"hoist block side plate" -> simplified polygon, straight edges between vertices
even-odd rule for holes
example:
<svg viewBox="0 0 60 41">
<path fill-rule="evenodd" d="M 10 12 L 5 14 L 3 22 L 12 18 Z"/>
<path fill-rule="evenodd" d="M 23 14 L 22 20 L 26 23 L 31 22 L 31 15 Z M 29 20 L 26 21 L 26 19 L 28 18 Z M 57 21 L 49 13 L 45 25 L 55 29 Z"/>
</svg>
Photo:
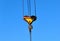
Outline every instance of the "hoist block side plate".
<svg viewBox="0 0 60 41">
<path fill-rule="evenodd" d="M 34 16 L 24 16 L 24 20 L 29 24 L 33 24 L 31 23 L 36 20 L 36 17 Z"/>
</svg>

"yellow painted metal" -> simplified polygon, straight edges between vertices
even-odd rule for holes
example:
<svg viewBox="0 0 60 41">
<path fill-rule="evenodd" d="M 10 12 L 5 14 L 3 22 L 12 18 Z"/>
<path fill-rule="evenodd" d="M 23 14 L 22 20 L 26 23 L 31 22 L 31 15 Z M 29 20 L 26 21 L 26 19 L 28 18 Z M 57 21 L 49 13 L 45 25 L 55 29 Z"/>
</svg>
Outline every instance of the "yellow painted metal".
<svg viewBox="0 0 60 41">
<path fill-rule="evenodd" d="M 32 18 L 29 16 L 24 16 L 24 20 L 29 24 L 31 24 L 33 22 L 33 18 Z"/>
</svg>

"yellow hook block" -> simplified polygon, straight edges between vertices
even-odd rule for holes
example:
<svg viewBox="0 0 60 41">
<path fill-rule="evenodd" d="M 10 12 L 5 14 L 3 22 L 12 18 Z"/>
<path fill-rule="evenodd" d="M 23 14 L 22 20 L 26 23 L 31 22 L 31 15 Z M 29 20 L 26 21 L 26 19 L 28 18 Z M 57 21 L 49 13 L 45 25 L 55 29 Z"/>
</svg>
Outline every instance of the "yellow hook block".
<svg viewBox="0 0 60 41">
<path fill-rule="evenodd" d="M 33 24 L 31 23 L 36 20 L 36 16 L 24 16 L 24 20 L 29 24 Z"/>
<path fill-rule="evenodd" d="M 29 24 L 31 24 L 33 20 L 30 16 L 24 16 L 24 20 Z"/>
</svg>

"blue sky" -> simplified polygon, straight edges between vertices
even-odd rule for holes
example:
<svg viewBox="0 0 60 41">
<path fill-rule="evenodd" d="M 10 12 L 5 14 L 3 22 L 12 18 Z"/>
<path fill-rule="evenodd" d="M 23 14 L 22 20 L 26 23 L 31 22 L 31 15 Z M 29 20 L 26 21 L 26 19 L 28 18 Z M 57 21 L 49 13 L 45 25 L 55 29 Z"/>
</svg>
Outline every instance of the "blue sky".
<svg viewBox="0 0 60 41">
<path fill-rule="evenodd" d="M 37 8 L 37 20 L 31 25 L 33 25 L 32 36 L 32 40 L 35 41 L 60 41 L 60 0 L 36 0 Z M 29 41 L 29 37 L 28 24 L 23 20 L 22 11 L 22 0 L 0 0 L 0 41 Z"/>
</svg>

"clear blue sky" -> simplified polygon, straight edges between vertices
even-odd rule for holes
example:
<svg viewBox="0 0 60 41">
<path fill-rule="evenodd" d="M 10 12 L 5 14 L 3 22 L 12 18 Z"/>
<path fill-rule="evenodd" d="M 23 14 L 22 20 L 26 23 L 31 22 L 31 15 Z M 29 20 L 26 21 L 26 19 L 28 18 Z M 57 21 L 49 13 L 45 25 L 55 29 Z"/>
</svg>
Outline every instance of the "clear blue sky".
<svg viewBox="0 0 60 41">
<path fill-rule="evenodd" d="M 60 41 L 60 0 L 36 0 L 37 6 L 37 20 L 31 25 L 33 25 L 32 36 L 33 41 Z M 28 24 L 23 20 L 22 11 L 22 0 L 0 0 L 0 41 L 29 41 L 29 35 L 28 28 Z"/>
</svg>

